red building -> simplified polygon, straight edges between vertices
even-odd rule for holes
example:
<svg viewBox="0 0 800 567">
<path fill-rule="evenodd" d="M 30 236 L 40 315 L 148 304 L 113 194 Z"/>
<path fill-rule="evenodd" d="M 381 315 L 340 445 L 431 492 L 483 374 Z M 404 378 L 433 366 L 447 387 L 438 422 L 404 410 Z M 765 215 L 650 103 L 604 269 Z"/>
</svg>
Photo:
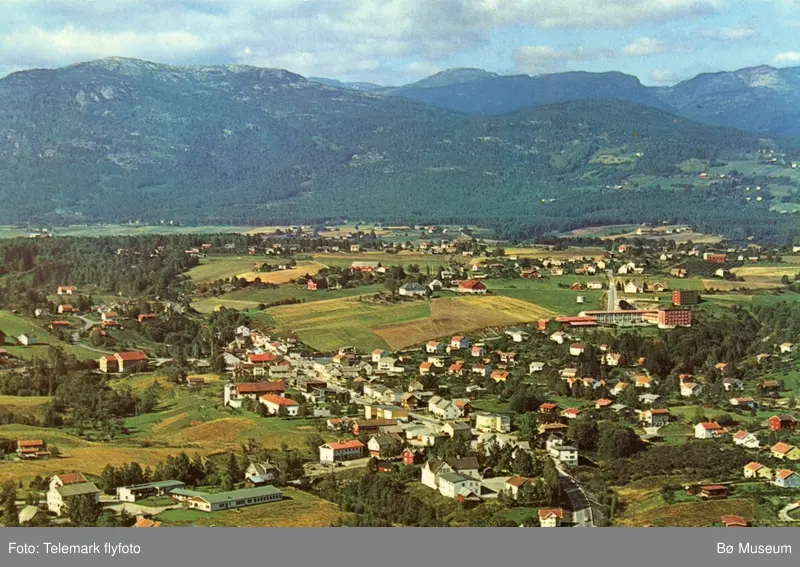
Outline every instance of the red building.
<svg viewBox="0 0 800 567">
<path fill-rule="evenodd" d="M 692 322 L 692 312 L 688 309 L 659 309 L 657 316 L 658 326 L 661 327 L 687 326 L 691 326 Z"/>
<path fill-rule="evenodd" d="M 671 303 L 676 306 L 693 305 L 699 303 L 700 296 L 698 291 L 694 290 L 674 290 L 671 295 Z"/>
<path fill-rule="evenodd" d="M 307 289 L 310 291 L 316 291 L 318 288 L 318 284 L 311 279 L 310 278 L 307 282 Z"/>
<path fill-rule="evenodd" d="M 788 415 L 774 415 L 769 420 L 769 427 L 771 431 L 778 431 L 788 429 L 795 429 L 797 426 L 797 422 L 792 416 Z"/>
<path fill-rule="evenodd" d="M 726 254 L 712 253 L 705 253 L 703 258 L 706 262 L 710 263 L 721 264 L 725 263 L 727 258 Z"/>
<path fill-rule="evenodd" d="M 458 291 L 461 293 L 484 294 L 487 292 L 487 288 L 481 281 L 477 280 L 464 280 L 459 283 Z"/>
</svg>

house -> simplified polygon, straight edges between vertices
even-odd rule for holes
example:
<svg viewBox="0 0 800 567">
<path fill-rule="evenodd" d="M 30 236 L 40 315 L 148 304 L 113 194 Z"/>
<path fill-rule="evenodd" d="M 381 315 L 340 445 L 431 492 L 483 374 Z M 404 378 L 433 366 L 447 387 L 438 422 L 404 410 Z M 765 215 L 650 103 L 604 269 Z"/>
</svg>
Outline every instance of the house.
<svg viewBox="0 0 800 567">
<path fill-rule="evenodd" d="M 200 388 L 205 386 L 205 378 L 201 376 L 189 376 L 187 379 L 187 384 L 189 388 Z"/>
<path fill-rule="evenodd" d="M 207 512 L 239 508 L 247 506 L 283 500 L 283 493 L 273 486 L 268 485 L 211 494 L 212 493 L 197 493 L 186 501 L 187 508 Z"/>
<path fill-rule="evenodd" d="M 738 527 L 748 527 L 747 521 L 743 517 L 734 515 L 724 515 L 726 516 L 721 516 L 720 521 L 723 527 L 729 528 Z"/>
<path fill-rule="evenodd" d="M 557 331 L 550 335 L 550 340 L 558 344 L 563 344 L 565 339 L 565 333 L 561 332 L 562 331 Z"/>
<path fill-rule="evenodd" d="M 613 401 L 608 399 L 602 398 L 595 401 L 595 409 L 605 409 L 611 407 L 613 403 Z"/>
<path fill-rule="evenodd" d="M 729 392 L 735 390 L 742 390 L 744 385 L 742 381 L 738 379 L 732 378 L 727 378 L 722 381 L 724 391 Z"/>
<path fill-rule="evenodd" d="M 426 352 L 429 354 L 436 354 L 440 353 L 444 351 L 444 345 L 437 341 L 429 341 L 426 345 Z"/>
<path fill-rule="evenodd" d="M 579 416 L 580 412 L 580 410 L 576 408 L 567 408 L 561 412 L 561 417 L 563 417 L 567 419 L 575 419 Z"/>
<path fill-rule="evenodd" d="M 463 280 L 459 282 L 458 289 L 458 293 L 477 294 L 486 294 L 487 290 L 486 286 L 479 280 Z"/>
<path fill-rule="evenodd" d="M 184 487 L 185 483 L 174 480 L 167 480 L 155 482 L 117 487 L 116 490 L 117 499 L 123 502 L 135 502 L 140 499 L 152 496 L 162 496 L 168 494 L 171 490 Z"/>
<path fill-rule="evenodd" d="M 433 363 L 428 361 L 424 361 L 426 362 L 422 362 L 419 366 L 419 371 L 420 375 L 426 375 L 430 374 L 433 367 Z"/>
<path fill-rule="evenodd" d="M 508 371 L 500 369 L 494 370 L 491 374 L 491 378 L 496 382 L 506 382 L 510 375 Z"/>
<path fill-rule="evenodd" d="M 736 397 L 729 400 L 730 405 L 747 409 L 752 409 L 756 407 L 756 402 L 753 398 L 749 397 Z"/>
<path fill-rule="evenodd" d="M 101 321 L 105 322 L 106 321 L 111 321 L 115 320 L 118 316 L 117 312 L 111 311 L 105 311 L 101 313 Z"/>
<path fill-rule="evenodd" d="M 147 365 L 147 355 L 139 351 L 132 351 L 130 352 L 120 352 L 110 355 L 101 357 L 99 361 L 99 365 L 101 372 L 108 373 L 117 373 L 130 372 L 138 370 L 144 370 Z"/>
<path fill-rule="evenodd" d="M 670 418 L 670 414 L 669 409 L 657 409 L 645 410 L 641 415 L 642 421 L 653 427 L 661 427 L 669 424 Z"/>
<path fill-rule="evenodd" d="M 260 396 L 264 394 L 282 394 L 285 390 L 285 385 L 284 381 L 263 381 L 261 382 L 247 382 L 232 384 L 225 384 L 224 389 L 224 405 L 236 408 L 241 408 L 244 400 L 247 399 L 255 400 Z"/>
<path fill-rule="evenodd" d="M 774 415 L 768 419 L 770 431 L 778 431 L 790 429 L 796 429 L 797 425 L 797 421 L 793 416 L 785 414 L 780 415 Z"/>
<path fill-rule="evenodd" d="M 454 473 L 443 473 L 438 476 L 438 485 L 439 491 L 443 496 L 462 501 L 479 499 L 481 488 L 481 484 L 479 480 L 453 472 Z"/>
<path fill-rule="evenodd" d="M 521 476 L 516 475 L 511 477 L 505 482 L 506 490 L 512 497 L 515 501 L 518 497 L 520 489 L 524 486 L 530 485 L 532 483 L 531 479 L 526 478 Z"/>
<path fill-rule="evenodd" d="M 480 357 L 485 356 L 486 352 L 485 348 L 481 345 L 472 345 L 471 352 L 471 356 L 474 357 Z"/>
<path fill-rule="evenodd" d="M 562 443 L 555 443 L 550 446 L 548 450 L 552 458 L 563 464 L 570 465 L 578 465 L 578 449 L 572 446 L 566 445 Z"/>
<path fill-rule="evenodd" d="M 784 442 L 779 442 L 772 446 L 770 450 L 773 457 L 783 460 L 789 460 L 791 461 L 800 460 L 800 449 L 794 446 Z"/>
<path fill-rule="evenodd" d="M 73 313 L 75 310 L 73 306 L 68 304 L 60 304 L 57 308 L 57 312 L 60 314 L 66 314 Z"/>
<path fill-rule="evenodd" d="M 420 284 L 416 282 L 410 282 L 402 285 L 398 290 L 398 294 L 402 296 L 413 297 L 424 297 L 426 294 L 426 288 Z"/>
<path fill-rule="evenodd" d="M 800 488 L 800 476 L 795 471 L 786 469 L 777 469 L 775 473 L 773 484 L 776 486 L 783 488 Z"/>
<path fill-rule="evenodd" d="M 762 380 L 759 384 L 759 388 L 764 394 L 777 392 L 780 391 L 781 385 L 777 380 Z"/>
<path fill-rule="evenodd" d="M 534 373 L 543 371 L 545 364 L 544 362 L 534 361 L 529 364 L 529 374 L 533 374 Z"/>
<path fill-rule="evenodd" d="M 370 456 L 383 459 L 393 458 L 399 456 L 401 450 L 404 444 L 403 439 L 395 432 L 390 434 L 381 434 L 372 436 L 368 442 L 367 446 Z"/>
<path fill-rule="evenodd" d="M 475 418 L 475 427 L 478 431 L 485 432 L 497 432 L 501 433 L 510 432 L 511 428 L 511 423 L 510 416 L 497 414 L 485 413 L 478 413 Z"/>
<path fill-rule="evenodd" d="M 46 443 L 42 440 L 17 440 L 17 455 L 22 459 L 31 460 L 50 456 L 50 452 L 46 449 Z"/>
<path fill-rule="evenodd" d="M 744 430 L 741 430 L 733 435 L 733 440 L 734 444 L 747 448 L 755 449 L 759 448 L 760 443 L 757 437 L 752 433 L 748 432 Z"/>
<path fill-rule="evenodd" d="M 743 470 L 745 478 L 750 479 L 757 478 L 768 479 L 772 479 L 772 470 L 758 462 L 750 462 L 745 465 Z"/>
<path fill-rule="evenodd" d="M 572 344 L 569 349 L 569 354 L 573 356 L 577 356 L 582 355 L 585 349 L 585 345 L 575 343 L 577 344 Z"/>
<path fill-rule="evenodd" d="M 145 322 L 154 320 L 157 318 L 156 314 L 152 313 L 142 313 L 137 316 L 137 321 L 140 323 L 145 323 Z"/>
<path fill-rule="evenodd" d="M 421 480 L 422 484 L 438 491 L 439 483 L 439 475 L 442 474 L 455 472 L 445 461 L 434 459 L 429 459 L 424 465 L 422 469 Z"/>
<path fill-rule="evenodd" d="M 428 402 L 428 410 L 442 420 L 452 420 L 463 416 L 463 410 L 451 401 L 434 395 Z"/>
<path fill-rule="evenodd" d="M 38 343 L 35 335 L 31 334 L 20 334 L 16 339 L 19 344 L 23 346 L 31 346 Z"/>
<path fill-rule="evenodd" d="M 47 504 L 48 510 L 58 516 L 62 516 L 67 510 L 71 499 L 78 496 L 88 495 L 94 498 L 95 502 L 99 502 L 100 498 L 100 491 L 94 483 L 86 482 L 84 477 L 84 482 L 74 482 L 62 484 L 51 481 L 51 487 L 47 493 Z"/>
<path fill-rule="evenodd" d="M 504 333 L 511 338 L 513 342 L 520 343 L 522 342 L 530 336 L 528 332 L 516 329 L 508 330 Z"/>
<path fill-rule="evenodd" d="M 652 388 L 655 384 L 654 379 L 648 376 L 640 375 L 635 378 L 635 388 L 643 388 L 648 389 Z"/>
<path fill-rule="evenodd" d="M 718 499 L 722 499 L 727 498 L 728 494 L 728 488 L 723 485 L 707 485 L 700 488 L 700 498 L 707 500 Z"/>
<path fill-rule="evenodd" d="M 466 337 L 460 336 L 455 336 L 450 339 L 449 348 L 452 350 L 457 350 L 466 349 L 469 345 L 469 341 Z"/>
<path fill-rule="evenodd" d="M 716 422 L 701 422 L 696 425 L 694 437 L 698 439 L 709 439 L 719 437 L 728 431 Z"/>
<path fill-rule="evenodd" d="M 406 392 L 401 396 L 400 403 L 403 408 L 408 409 L 413 409 L 417 408 L 420 401 L 418 397 L 412 392 Z"/>
<path fill-rule="evenodd" d="M 617 353 L 606 353 L 604 357 L 605 364 L 608 366 L 616 367 L 621 365 L 623 362 L 623 358 L 621 354 Z"/>
<path fill-rule="evenodd" d="M 595 281 L 591 281 L 586 284 L 586 288 L 590 290 L 602 290 L 603 286 L 602 282 Z"/>
<path fill-rule="evenodd" d="M 59 286 L 56 293 L 60 296 L 65 295 L 76 295 L 78 292 L 78 288 L 74 286 Z"/>
<path fill-rule="evenodd" d="M 132 527 L 137 528 L 156 528 L 161 526 L 162 522 L 153 520 L 144 516 L 137 516 L 137 520 Z"/>
<path fill-rule="evenodd" d="M 404 465 L 409 466 L 413 465 L 418 463 L 422 455 L 420 451 L 416 449 L 410 448 L 405 448 L 401 455 L 401 459 Z"/>
<path fill-rule="evenodd" d="M 464 361 L 458 360 L 451 364 L 448 369 L 448 374 L 453 375 L 459 376 L 463 373 Z"/>
<path fill-rule="evenodd" d="M 267 461 L 268 462 L 256 463 L 251 463 L 245 471 L 245 478 L 247 486 L 258 486 L 273 483 L 278 479 L 280 472 L 277 466 Z"/>
<path fill-rule="evenodd" d="M 449 421 L 444 424 L 441 430 L 442 433 L 454 439 L 461 438 L 470 439 L 472 435 L 471 427 L 466 422 L 453 421 Z"/>
<path fill-rule="evenodd" d="M 544 402 L 539 407 L 539 413 L 547 415 L 554 415 L 558 414 L 558 407 L 555 403 L 549 402 Z"/>
<path fill-rule="evenodd" d="M 639 288 L 635 282 L 629 281 L 624 286 L 624 292 L 630 294 L 635 294 L 639 292 Z"/>
<path fill-rule="evenodd" d="M 538 516 L 541 527 L 559 527 L 563 518 L 563 511 L 560 509 L 538 509 Z"/>
<path fill-rule="evenodd" d="M 701 390 L 701 386 L 695 383 L 689 382 L 683 382 L 680 386 L 680 392 L 681 396 L 686 397 L 690 397 L 697 396 Z"/>
<path fill-rule="evenodd" d="M 345 442 L 329 443 L 319 447 L 319 455 L 321 463 L 332 463 L 341 461 L 345 461 L 362 458 L 364 455 L 364 444 L 357 440 L 343 441 Z"/>
<path fill-rule="evenodd" d="M 387 356 L 387 352 L 383 349 L 376 349 L 374 350 L 373 350 L 371 355 L 371 359 L 373 363 L 377 363 Z"/>
<path fill-rule="evenodd" d="M 282 413 L 287 416 L 297 416 L 299 409 L 299 404 L 295 401 L 289 398 L 273 394 L 266 394 L 259 396 L 259 403 L 265 405 L 270 415 L 281 415 Z"/>
<path fill-rule="evenodd" d="M 309 291 L 317 291 L 318 289 L 318 283 L 313 280 L 313 279 L 309 278 L 306 283 L 308 292 Z"/>
<path fill-rule="evenodd" d="M 376 272 L 380 266 L 380 262 L 357 261 L 351 262 L 350 270 L 355 271 L 369 273 Z"/>
</svg>

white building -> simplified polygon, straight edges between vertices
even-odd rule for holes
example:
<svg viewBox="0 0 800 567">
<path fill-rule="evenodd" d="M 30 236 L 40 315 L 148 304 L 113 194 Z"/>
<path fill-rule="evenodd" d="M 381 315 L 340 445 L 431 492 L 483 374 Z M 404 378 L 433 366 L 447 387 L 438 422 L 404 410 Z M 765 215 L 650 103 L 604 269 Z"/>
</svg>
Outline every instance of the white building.
<svg viewBox="0 0 800 567">
<path fill-rule="evenodd" d="M 330 443 L 326 444 L 319 447 L 319 455 L 321 463 L 331 463 L 362 458 L 364 455 L 364 444 L 357 440 L 344 441 L 346 442 Z"/>
<path fill-rule="evenodd" d="M 511 431 L 511 421 L 509 416 L 505 415 L 485 413 L 480 413 L 476 415 L 475 428 L 481 432 L 491 432 L 506 433 Z"/>
<path fill-rule="evenodd" d="M 459 498 L 474 498 L 479 497 L 481 489 L 481 484 L 479 480 L 456 473 L 445 473 L 439 475 L 439 492 L 444 496 L 454 499 Z"/>
<path fill-rule="evenodd" d="M 58 482 L 51 481 L 50 488 L 47 493 L 47 502 L 48 510 L 56 515 L 61 516 L 68 512 L 68 508 L 70 499 L 82 495 L 90 495 L 94 497 L 96 503 L 100 501 L 100 492 L 93 482 L 76 482 L 65 484 L 61 484 Z"/>
<path fill-rule="evenodd" d="M 297 416 L 299 409 L 299 404 L 295 401 L 288 398 L 273 394 L 266 394 L 259 397 L 259 402 L 265 406 L 271 415 L 279 415 L 283 409 L 286 415 L 287 416 Z"/>
</svg>

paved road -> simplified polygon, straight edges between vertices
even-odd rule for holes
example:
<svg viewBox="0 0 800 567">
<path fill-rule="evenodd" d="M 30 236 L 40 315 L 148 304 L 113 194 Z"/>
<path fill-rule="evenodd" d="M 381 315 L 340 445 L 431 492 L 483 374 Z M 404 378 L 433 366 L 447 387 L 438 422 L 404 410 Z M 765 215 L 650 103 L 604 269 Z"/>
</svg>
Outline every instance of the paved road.
<svg viewBox="0 0 800 567">
<path fill-rule="evenodd" d="M 608 277 L 608 285 L 609 287 L 607 295 L 607 311 L 613 311 L 617 310 L 617 296 L 616 283 L 614 275 L 612 271 L 608 270 L 606 273 Z"/>
<path fill-rule="evenodd" d="M 112 510 L 117 513 L 121 513 L 124 509 L 128 514 L 133 515 L 145 514 L 156 515 L 166 510 L 179 508 L 183 505 L 179 504 L 157 507 L 143 506 L 135 503 L 127 502 L 116 504 L 110 506 L 106 506 L 106 509 Z"/>
<path fill-rule="evenodd" d="M 590 501 L 584 491 L 574 478 L 561 468 L 557 467 L 560 477 L 562 492 L 565 498 L 564 507 L 571 512 L 574 523 L 576 527 L 594 527 L 593 513 Z"/>
<path fill-rule="evenodd" d="M 77 318 L 78 318 L 84 323 L 83 332 L 86 332 L 90 330 L 93 326 L 97 324 L 97 322 L 93 321 L 82 315 L 78 315 Z"/>
</svg>

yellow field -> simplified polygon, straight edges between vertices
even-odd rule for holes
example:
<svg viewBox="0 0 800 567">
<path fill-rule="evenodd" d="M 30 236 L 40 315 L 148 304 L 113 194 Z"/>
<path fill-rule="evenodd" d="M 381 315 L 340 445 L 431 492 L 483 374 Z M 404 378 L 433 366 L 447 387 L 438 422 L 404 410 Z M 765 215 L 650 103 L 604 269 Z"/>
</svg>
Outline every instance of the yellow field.
<svg viewBox="0 0 800 567">
<path fill-rule="evenodd" d="M 0 410 L 6 410 L 18 414 L 24 415 L 38 420 L 42 417 L 44 405 L 48 403 L 51 398 L 46 396 L 0 396 Z"/>
<path fill-rule="evenodd" d="M 615 521 L 615 525 L 637 527 L 652 525 L 656 527 L 698 527 L 709 526 L 718 521 L 722 515 L 738 515 L 751 522 L 754 516 L 754 506 L 751 499 L 725 499 L 721 500 L 684 502 L 666 506 L 655 507 L 638 513 L 634 516 L 627 515 Z"/>
<path fill-rule="evenodd" d="M 773 289 L 780 287 L 779 278 L 777 282 L 761 279 L 757 280 L 751 278 L 744 282 L 729 281 L 720 279 L 704 279 L 703 282 L 704 289 L 715 289 L 724 291 L 728 291 L 736 289 L 750 289 L 754 290 L 763 289 Z"/>
<path fill-rule="evenodd" d="M 251 282 L 258 278 L 264 283 L 281 284 L 287 283 L 301 277 L 308 275 L 313 276 L 326 266 L 317 262 L 298 262 L 297 266 L 291 269 L 268 272 L 259 272 L 249 271 L 236 274 L 239 279 L 244 279 Z"/>
<path fill-rule="evenodd" d="M 601 248 L 590 247 L 580 248 L 571 248 L 566 250 L 552 251 L 542 248 L 515 247 L 505 248 L 505 253 L 506 257 L 515 255 L 521 258 L 531 258 L 535 259 L 550 258 L 566 260 L 568 259 L 579 260 L 583 258 L 601 258 L 606 251 Z M 485 257 L 473 257 L 471 264 L 484 263 L 492 260 Z"/>
<path fill-rule="evenodd" d="M 257 424 L 250 418 L 224 418 L 189 426 L 176 432 L 170 432 L 168 436 L 169 441 L 173 443 L 211 443 L 216 448 L 222 448 L 230 446 L 236 446 L 240 444 L 239 436 L 257 428 Z M 165 423 L 170 419 L 177 418 L 184 419 L 187 414 L 180 414 L 153 426 L 153 433 L 157 432 L 157 426 Z"/>
<path fill-rule="evenodd" d="M 735 275 L 743 277 L 746 281 L 745 283 L 772 283 L 780 286 L 781 277 L 785 275 L 792 278 L 800 271 L 800 267 L 796 265 L 782 266 L 750 266 L 737 267 L 731 270 Z"/>
<path fill-rule="evenodd" d="M 409 347 L 437 337 L 444 337 L 461 332 L 470 332 L 485 328 L 532 322 L 542 318 L 554 316 L 553 312 L 528 302 L 512 298 L 491 296 L 493 297 L 471 297 L 440 299 L 434 300 L 431 304 L 431 316 L 425 320 L 383 325 L 372 329 L 378 335 L 393 349 L 400 349 Z"/>
</svg>

